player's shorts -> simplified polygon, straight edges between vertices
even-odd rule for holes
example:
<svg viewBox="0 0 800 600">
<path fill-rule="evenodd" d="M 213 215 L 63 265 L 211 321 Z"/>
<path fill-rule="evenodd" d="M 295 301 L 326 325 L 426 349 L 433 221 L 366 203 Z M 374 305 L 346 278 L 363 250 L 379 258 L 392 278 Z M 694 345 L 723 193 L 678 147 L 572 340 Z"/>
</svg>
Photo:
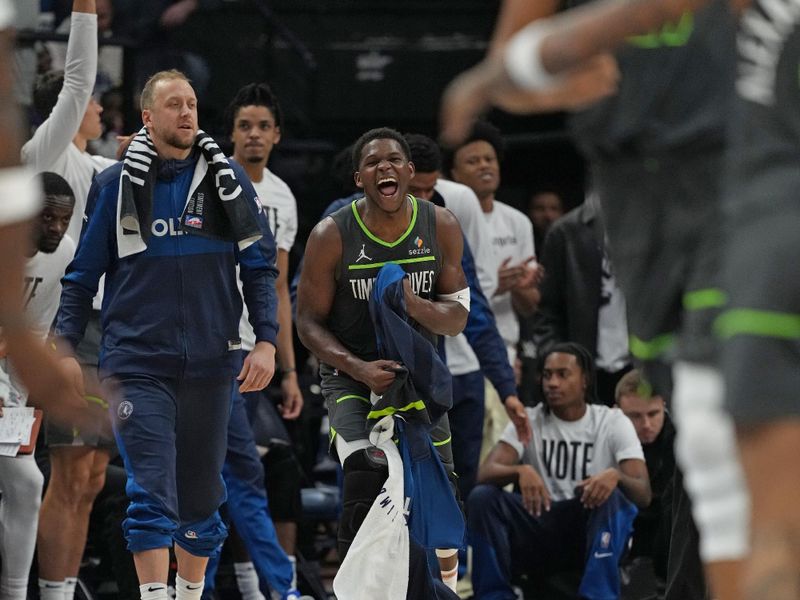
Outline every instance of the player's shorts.
<svg viewBox="0 0 800 600">
<path fill-rule="evenodd" d="M 789 167 L 775 167 L 754 178 L 751 185 L 731 190 L 732 198 L 725 204 L 730 207 L 726 230 L 727 243 L 724 258 L 725 287 L 729 297 L 729 306 L 716 322 L 715 329 L 722 341 L 721 363 L 726 382 L 726 395 L 728 406 L 737 422 L 746 425 L 800 416 L 800 207 L 797 196 L 800 185 L 800 165 L 794 164 Z"/>
<path fill-rule="evenodd" d="M 666 364 L 676 359 L 709 364 L 717 359 L 717 344 L 712 332 L 713 321 L 724 306 L 725 296 L 720 287 L 721 224 L 720 189 L 722 152 L 707 149 L 702 151 L 683 151 L 664 156 L 595 163 L 593 175 L 596 190 L 601 199 L 612 267 L 626 299 L 631 355 L 646 365 L 652 361 Z M 662 378 L 668 378 L 669 371 L 662 369 Z"/>
<path fill-rule="evenodd" d="M 372 428 L 380 418 L 368 418 L 372 407 L 369 387 L 325 365 L 320 366 L 322 394 L 324 398 L 329 417 L 332 443 L 336 435 L 341 435 L 344 440 L 348 442 L 367 439 Z M 431 430 L 430 437 L 447 472 L 451 473 L 453 469 L 452 443 L 448 418 L 445 413 Z"/>
<path fill-rule="evenodd" d="M 105 399 L 87 395 L 86 400 L 90 405 L 90 409 L 98 413 L 97 428 L 90 431 L 66 428 L 56 424 L 49 420 L 45 419 L 45 441 L 48 446 L 83 446 L 112 449 L 117 447 L 111 431 L 109 417 L 103 421 L 102 413 L 107 411 L 108 405 Z M 76 351 L 76 357 L 81 366 L 88 369 L 97 369 L 102 331 L 101 330 L 99 311 L 92 311 L 92 315 L 87 324 L 84 336 Z"/>
<path fill-rule="evenodd" d="M 45 420 L 45 443 L 50 447 L 62 447 L 66 446 L 79 447 L 88 447 L 104 449 L 111 451 L 116 451 L 116 443 L 110 428 L 110 420 L 108 416 L 108 406 L 105 401 L 99 398 L 87 397 L 87 401 L 90 405 L 90 409 L 99 412 L 96 425 L 90 429 L 68 429 L 56 424 L 49 420 Z"/>
</svg>

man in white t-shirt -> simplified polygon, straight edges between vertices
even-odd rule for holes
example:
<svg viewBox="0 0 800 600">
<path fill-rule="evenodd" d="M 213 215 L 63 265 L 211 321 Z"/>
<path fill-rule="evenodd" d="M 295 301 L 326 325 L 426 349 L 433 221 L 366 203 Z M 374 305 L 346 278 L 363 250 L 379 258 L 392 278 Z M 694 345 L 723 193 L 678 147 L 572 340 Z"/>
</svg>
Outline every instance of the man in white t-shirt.
<svg viewBox="0 0 800 600">
<path fill-rule="evenodd" d="M 492 308 L 512 362 L 516 356 L 516 346 L 519 340 L 519 324 L 515 313 L 526 316 L 531 315 L 536 309 L 539 299 L 537 286 L 538 270 L 536 266 L 533 230 L 531 222 L 524 213 L 506 204 L 496 200 L 495 196 L 500 184 L 500 163 L 503 153 L 503 144 L 499 130 L 487 122 L 478 122 L 465 142 L 453 151 L 450 157 L 450 174 L 453 180 L 469 186 L 478 197 L 484 214 L 492 248 L 490 255 L 494 262 L 489 271 L 495 273 L 496 281 L 491 297 Z"/>
<path fill-rule="evenodd" d="M 55 173 L 43 173 L 42 178 L 45 199 L 44 206 L 35 223 L 33 237 L 25 246 L 28 258 L 25 270 L 23 296 L 25 321 L 38 339 L 39 346 L 43 347 L 58 307 L 61 288 L 60 280 L 76 249 L 73 241 L 65 235 L 71 218 L 74 204 L 73 192 L 65 180 Z M 36 535 L 43 481 L 43 477 L 32 454 L 0 457 L 0 557 L 3 565 L 0 580 L 0 598 L 11 600 L 26 600 L 28 579 L 36 542 Z M 0 392 L 0 407 L 25 407 L 28 401 L 28 391 L 18 377 L 14 362 L 1 358 L 0 363 L 0 376 L 9 386 Z"/>
<path fill-rule="evenodd" d="M 238 588 L 244 600 L 263 600 L 259 587 L 259 578 L 268 584 L 275 600 L 294 600 L 301 597 L 297 589 L 295 562 L 296 523 L 301 511 L 299 473 L 283 419 L 297 419 L 303 406 L 303 397 L 298 384 L 293 343 L 291 308 L 288 286 L 289 253 L 294 243 L 298 225 L 296 201 L 288 185 L 266 167 L 274 146 L 280 141 L 282 116 L 278 101 L 267 84 L 250 83 L 237 91 L 226 112 L 226 124 L 230 128 L 233 145 L 233 160 L 243 166 L 264 208 L 277 248 L 278 277 L 276 281 L 278 308 L 277 362 L 280 370 L 282 402 L 278 413 L 266 392 L 249 392 L 244 396 L 234 388 L 231 416 L 228 429 L 228 447 L 223 473 L 228 491 L 227 510 L 236 531 L 244 543 L 234 547 L 233 558 Z M 260 404 L 259 416 L 267 416 L 270 441 L 265 459 L 270 476 L 268 501 L 265 490 L 265 475 L 248 417 L 248 407 Z M 245 306 L 240 324 L 240 333 L 243 354 L 253 349 L 255 338 Z M 206 572 L 206 589 L 214 589 L 217 560 L 212 559 Z"/>
<path fill-rule="evenodd" d="M 546 402 L 528 410 L 533 432 L 533 440 L 525 446 L 520 442 L 513 427 L 508 427 L 479 470 L 478 481 L 484 484 L 475 488 L 468 501 L 468 527 L 474 551 L 473 583 L 476 596 L 484 600 L 514 600 L 511 579 L 524 573 L 536 579 L 565 569 L 582 569 L 584 574 L 579 594 L 581 598 L 595 599 L 619 596 L 618 562 L 631 532 L 637 506 L 647 506 L 651 499 L 649 479 L 642 449 L 633 425 L 620 410 L 590 403 L 594 398 L 594 371 L 592 354 L 575 343 L 561 343 L 550 349 L 543 359 L 543 389 Z M 498 487 L 511 483 L 519 487 L 521 494 L 507 492 Z"/>
<path fill-rule="evenodd" d="M 531 316 L 537 308 L 540 297 L 537 285 L 540 275 L 535 258 L 534 238 L 532 224 L 524 213 L 495 199 L 500 183 L 500 164 L 503 154 L 503 143 L 500 131 L 487 122 L 478 122 L 466 141 L 445 156 L 446 170 L 454 181 L 467 185 L 478 197 L 485 221 L 485 230 L 491 245 L 489 253 L 476 254 L 475 259 L 479 269 L 491 273 L 494 278 L 493 285 L 486 291 L 500 334 L 504 340 L 510 364 L 516 368 L 517 347 L 520 336 L 519 316 Z M 494 444 L 508 421 L 505 413 L 495 399 L 497 393 L 491 386 L 487 386 L 483 445 L 481 451 L 482 458 Z"/>
</svg>

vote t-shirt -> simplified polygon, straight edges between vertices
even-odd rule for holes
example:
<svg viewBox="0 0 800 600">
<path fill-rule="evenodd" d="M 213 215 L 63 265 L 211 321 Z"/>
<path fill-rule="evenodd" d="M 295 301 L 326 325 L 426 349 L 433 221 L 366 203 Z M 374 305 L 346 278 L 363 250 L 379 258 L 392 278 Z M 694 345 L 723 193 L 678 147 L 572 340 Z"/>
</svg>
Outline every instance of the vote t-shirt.
<svg viewBox="0 0 800 600">
<path fill-rule="evenodd" d="M 553 500 L 573 499 L 575 487 L 583 480 L 612 467 L 617 467 L 623 460 L 636 459 L 644 461 L 644 454 L 632 423 L 619 409 L 598 405 L 588 405 L 585 415 L 577 421 L 563 421 L 545 409 L 544 403 L 526 410 L 532 426 L 533 435 L 530 443 L 523 447 L 512 423 L 507 426 L 500 440 L 515 448 L 521 462 L 532 466 L 543 479 Z"/>
</svg>

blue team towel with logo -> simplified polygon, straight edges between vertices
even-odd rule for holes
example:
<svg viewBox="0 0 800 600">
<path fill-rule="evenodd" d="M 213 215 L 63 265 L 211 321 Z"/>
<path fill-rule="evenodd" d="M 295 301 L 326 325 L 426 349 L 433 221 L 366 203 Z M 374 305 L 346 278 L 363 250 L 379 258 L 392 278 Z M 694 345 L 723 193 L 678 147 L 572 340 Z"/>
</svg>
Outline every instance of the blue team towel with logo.
<svg viewBox="0 0 800 600">
<path fill-rule="evenodd" d="M 405 491 L 409 504 L 409 529 L 411 538 L 426 549 L 461 547 L 464 536 L 464 521 L 445 470 L 429 436 L 431 424 L 436 423 L 452 405 L 452 387 L 450 373 L 432 343 L 410 325 L 406 313 L 402 281 L 407 274 L 396 264 L 387 264 L 380 269 L 370 297 L 370 311 L 375 327 L 379 352 L 382 358 L 399 362 L 408 369 L 409 375 L 404 385 L 394 387 L 381 398 L 381 403 L 395 406 L 395 428 L 403 461 Z M 398 410 L 420 400 L 424 403 L 424 410 Z"/>
<path fill-rule="evenodd" d="M 405 302 L 402 282 L 406 274 L 399 265 L 388 263 L 379 270 L 370 298 L 369 308 L 376 334 L 378 350 L 381 358 L 400 362 L 411 373 L 408 382 L 392 400 L 399 411 L 420 400 L 424 402 L 423 410 L 403 410 L 403 416 L 409 422 L 421 421 L 433 424 L 452 407 L 452 382 L 449 370 L 438 354 L 433 344 L 409 324 Z"/>
<path fill-rule="evenodd" d="M 463 545 L 465 528 L 463 516 L 444 468 L 427 432 L 422 427 L 404 424 L 401 419 L 396 419 L 396 428 L 403 465 L 405 496 L 409 500 L 409 534 L 412 539 L 427 550 L 434 550 L 438 548 L 458 548 Z M 420 445 L 427 445 L 427 454 L 412 456 L 411 447 Z M 415 439 L 418 435 L 425 439 Z"/>
</svg>

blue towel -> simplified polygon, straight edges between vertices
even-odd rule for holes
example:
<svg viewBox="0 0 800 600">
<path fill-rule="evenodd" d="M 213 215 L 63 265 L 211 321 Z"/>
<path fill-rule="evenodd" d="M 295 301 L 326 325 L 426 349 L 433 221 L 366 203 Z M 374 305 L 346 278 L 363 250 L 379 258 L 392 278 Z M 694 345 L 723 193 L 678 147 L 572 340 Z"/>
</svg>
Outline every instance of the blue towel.
<svg viewBox="0 0 800 600">
<path fill-rule="evenodd" d="M 369 309 L 375 328 L 378 348 L 381 358 L 400 362 L 410 373 L 407 385 L 395 400 L 398 408 L 421 399 L 425 404 L 425 411 L 408 411 L 404 415 L 410 423 L 418 420 L 414 415 L 420 412 L 427 412 L 422 420 L 433 424 L 452 407 L 452 383 L 449 371 L 431 343 L 410 325 L 406 311 L 402 281 L 406 275 L 400 266 L 389 263 L 379 270 L 370 298 Z"/>
<path fill-rule="evenodd" d="M 420 427 L 412 425 L 405 426 L 400 420 L 396 418 L 396 429 L 398 433 L 399 447 L 403 463 L 405 498 L 410 499 L 408 524 L 410 538 L 428 551 L 439 548 L 459 548 L 464 544 L 465 525 L 463 516 L 444 468 L 430 439 Z M 414 443 L 426 444 L 428 451 L 424 457 L 412 457 L 411 448 Z M 425 441 L 411 440 L 422 431 Z"/>
<path fill-rule="evenodd" d="M 406 313 L 402 281 L 407 274 L 396 264 L 387 264 L 380 269 L 370 297 L 370 311 L 375 327 L 380 358 L 400 362 L 409 372 L 402 385 L 393 385 L 374 408 L 393 407 L 399 411 L 395 413 L 396 429 L 403 463 L 406 498 L 410 498 L 409 511 L 409 531 L 411 538 L 426 549 L 461 547 L 464 535 L 464 520 L 446 473 L 429 436 L 430 428 L 452 407 L 452 389 L 450 373 L 432 343 L 411 326 Z M 422 410 L 398 410 L 420 400 L 425 404 Z"/>
</svg>

